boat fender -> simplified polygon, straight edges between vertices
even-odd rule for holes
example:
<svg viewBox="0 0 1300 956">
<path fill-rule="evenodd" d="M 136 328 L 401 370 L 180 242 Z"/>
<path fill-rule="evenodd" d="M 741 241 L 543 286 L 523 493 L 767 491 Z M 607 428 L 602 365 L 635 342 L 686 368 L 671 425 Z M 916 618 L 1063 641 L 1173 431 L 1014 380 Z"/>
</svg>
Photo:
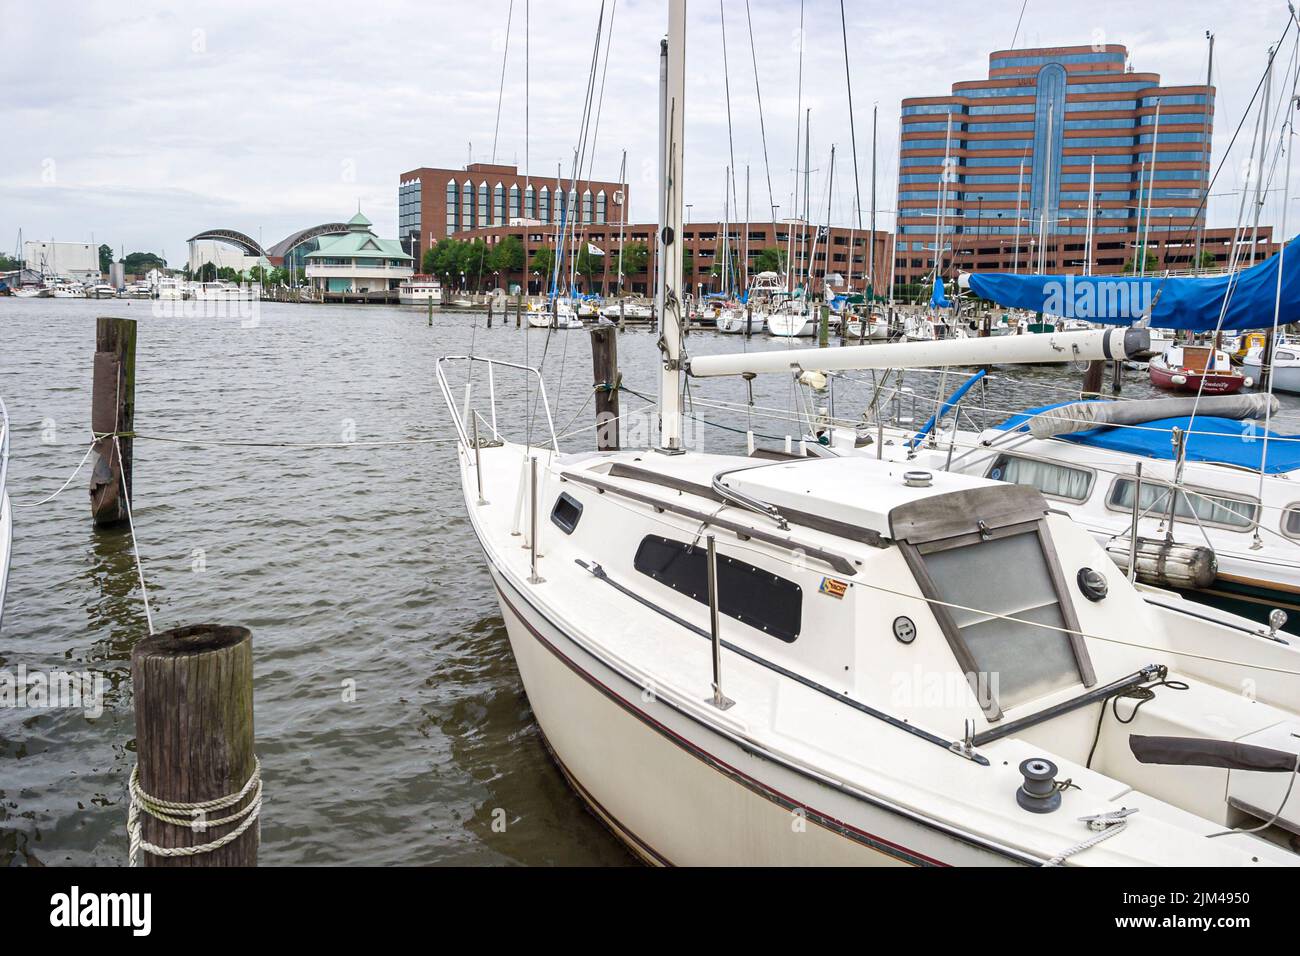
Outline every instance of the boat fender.
<svg viewBox="0 0 1300 956">
<path fill-rule="evenodd" d="M 1253 377 L 1248 376 L 1244 378 L 1244 383 L 1245 387 L 1250 388 L 1254 387 L 1255 381 Z"/>
<path fill-rule="evenodd" d="M 1187 384 L 1187 376 L 1179 374 L 1171 375 L 1171 382 L 1177 386 L 1182 386 Z"/>
<path fill-rule="evenodd" d="M 1212 548 L 1139 538 L 1137 550 L 1137 578 L 1145 583 L 1159 587 L 1188 590 L 1198 590 L 1210 587 L 1217 578 L 1217 557 Z M 1129 561 L 1129 549 L 1126 543 L 1118 542 L 1106 550 L 1119 567 L 1127 573 Z"/>
<path fill-rule="evenodd" d="M 1053 762 L 1044 758 L 1029 758 L 1018 766 L 1024 780 L 1016 793 L 1016 799 L 1019 806 L 1027 811 L 1041 814 L 1050 813 L 1058 809 L 1061 803 L 1061 793 L 1055 778 L 1058 768 Z"/>
</svg>

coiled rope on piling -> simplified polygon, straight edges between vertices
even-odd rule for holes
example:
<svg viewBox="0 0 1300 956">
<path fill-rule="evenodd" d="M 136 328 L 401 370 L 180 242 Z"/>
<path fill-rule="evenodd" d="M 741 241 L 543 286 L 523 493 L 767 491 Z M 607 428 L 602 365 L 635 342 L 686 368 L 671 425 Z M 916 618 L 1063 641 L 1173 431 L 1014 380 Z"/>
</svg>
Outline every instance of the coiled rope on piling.
<svg viewBox="0 0 1300 956">
<path fill-rule="evenodd" d="M 260 760 L 254 756 L 254 769 L 248 780 L 238 793 L 205 801 L 191 803 L 161 800 L 145 792 L 140 784 L 138 763 L 132 770 L 129 783 L 130 801 L 128 814 L 129 866 L 137 866 L 140 851 L 164 858 L 189 857 L 213 852 L 231 843 L 249 829 L 260 817 L 263 789 Z M 186 847 L 160 847 L 142 839 L 142 812 L 161 822 L 201 833 L 209 829 L 242 820 L 230 833 L 208 843 Z M 245 807 L 219 819 L 207 820 L 209 812 L 229 809 L 251 795 L 251 799 Z"/>
</svg>

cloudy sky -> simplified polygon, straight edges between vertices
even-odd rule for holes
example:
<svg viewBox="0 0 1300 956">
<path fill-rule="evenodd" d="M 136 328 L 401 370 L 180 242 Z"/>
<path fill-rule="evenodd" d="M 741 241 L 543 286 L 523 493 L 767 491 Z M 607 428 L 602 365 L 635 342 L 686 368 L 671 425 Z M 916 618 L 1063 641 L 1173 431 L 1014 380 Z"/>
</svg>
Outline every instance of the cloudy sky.
<svg viewBox="0 0 1300 956">
<path fill-rule="evenodd" d="M 382 236 L 396 235 L 396 188 L 400 172 L 420 166 L 458 166 L 495 157 L 552 176 L 558 162 L 567 170 L 577 139 L 601 0 L 539 0 L 531 3 L 530 95 L 525 97 L 524 0 L 502 0 L 285 4 L 223 2 L 25 3 L 3 0 L 5 55 L 0 61 L 0 250 L 12 252 L 20 227 L 25 237 L 104 242 L 184 260 L 186 238 L 205 227 L 238 228 L 270 245 L 297 228 L 350 215 L 359 203 Z M 1207 29 L 1216 32 L 1216 163 L 1223 152 L 1288 16 L 1285 0 L 1245 0 L 1231 5 L 1205 0 L 1029 0 L 1016 36 L 1023 0 L 989 0 L 975 6 L 938 0 L 846 0 L 860 174 L 864 198 L 869 185 L 871 111 L 879 105 L 879 193 L 883 227 L 892 225 L 900 99 L 948 92 L 952 82 L 986 76 L 988 52 L 1015 46 L 1124 43 L 1137 70 L 1160 73 L 1169 85 L 1204 81 Z M 694 220 L 721 216 L 725 168 L 733 147 L 741 202 L 747 165 L 754 215 L 767 206 L 768 173 L 782 216 L 790 211 L 797 108 L 798 0 L 748 0 L 768 144 L 763 154 L 746 0 L 692 0 L 689 11 L 686 186 Z M 605 24 L 612 29 L 594 161 L 596 177 L 614 179 L 626 149 L 633 219 L 653 220 L 658 40 L 667 27 L 663 0 L 605 0 Z M 838 145 L 833 218 L 847 224 L 852 206 L 852 156 L 838 0 L 806 0 L 803 104 L 812 109 L 813 194 L 823 196 L 831 146 Z M 1211 203 L 1211 224 L 1235 223 L 1242 151 L 1238 146 Z M 1264 213 L 1278 223 L 1283 201 L 1279 192 Z M 731 141 L 727 121 L 727 79 L 730 83 Z M 505 59 L 499 134 L 495 129 Z"/>
</svg>

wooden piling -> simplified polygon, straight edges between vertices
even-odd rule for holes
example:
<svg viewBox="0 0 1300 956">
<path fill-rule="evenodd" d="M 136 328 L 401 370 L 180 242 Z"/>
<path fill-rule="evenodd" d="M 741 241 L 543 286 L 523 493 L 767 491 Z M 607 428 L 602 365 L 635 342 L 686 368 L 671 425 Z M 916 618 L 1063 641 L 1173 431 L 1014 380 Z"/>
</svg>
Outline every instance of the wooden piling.
<svg viewBox="0 0 1300 956">
<path fill-rule="evenodd" d="M 433 299 L 429 298 L 427 301 L 427 308 L 428 326 L 433 327 Z"/>
<path fill-rule="evenodd" d="M 516 319 L 516 327 L 517 329 L 522 327 L 522 308 L 523 298 L 522 293 L 517 295 L 515 315 Z"/>
<path fill-rule="evenodd" d="M 110 437 L 128 435 L 134 431 L 134 395 L 137 328 L 135 320 L 99 316 L 96 327 L 96 351 L 94 355 L 91 424 L 95 435 L 111 436 L 96 439 L 90 481 L 90 498 L 95 526 L 110 526 L 128 521 L 128 501 L 131 497 L 133 468 L 133 440 L 129 437 Z"/>
<path fill-rule="evenodd" d="M 163 632 L 138 642 L 131 654 L 139 785 L 154 800 L 192 804 L 238 795 L 251 780 L 256 764 L 254 741 L 251 632 L 241 627 L 200 625 Z M 261 795 L 256 786 L 238 803 L 208 812 L 208 821 L 218 821 L 234 815 L 238 818 L 227 823 L 198 828 L 161 821 L 148 813 L 140 813 L 142 841 L 164 848 L 193 847 L 211 843 L 235 831 L 252 815 L 237 816 Z M 191 856 L 159 856 L 141 851 L 139 863 L 155 867 L 256 866 L 259 841 L 259 823 L 255 820 L 236 838 L 221 848 Z"/>
<path fill-rule="evenodd" d="M 822 305 L 820 309 L 820 314 L 818 330 L 818 341 L 819 347 L 827 347 L 829 342 L 829 306 Z"/>
<path fill-rule="evenodd" d="M 1094 398 L 1099 397 L 1102 389 L 1106 364 L 1105 360 L 1093 360 L 1088 363 L 1085 373 L 1081 397 L 1086 398 Z"/>
<path fill-rule="evenodd" d="M 620 449 L 619 430 L 619 395 L 620 377 L 617 367 L 617 336 L 614 328 L 607 326 L 598 326 L 590 329 L 595 393 L 597 447 L 599 451 L 614 451 Z"/>
</svg>

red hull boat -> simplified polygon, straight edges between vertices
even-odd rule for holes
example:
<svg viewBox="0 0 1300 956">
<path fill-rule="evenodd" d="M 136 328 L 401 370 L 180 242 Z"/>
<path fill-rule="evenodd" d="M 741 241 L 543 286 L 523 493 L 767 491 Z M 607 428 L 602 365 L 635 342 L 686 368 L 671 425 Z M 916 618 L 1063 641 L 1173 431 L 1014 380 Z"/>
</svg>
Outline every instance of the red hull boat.
<svg viewBox="0 0 1300 956">
<path fill-rule="evenodd" d="M 1223 395 L 1236 393 L 1245 385 L 1245 377 L 1233 368 L 1227 352 L 1204 346 L 1173 346 L 1163 353 L 1154 357 L 1149 364 L 1149 379 L 1155 387 L 1170 391 L 1194 394 Z"/>
</svg>

